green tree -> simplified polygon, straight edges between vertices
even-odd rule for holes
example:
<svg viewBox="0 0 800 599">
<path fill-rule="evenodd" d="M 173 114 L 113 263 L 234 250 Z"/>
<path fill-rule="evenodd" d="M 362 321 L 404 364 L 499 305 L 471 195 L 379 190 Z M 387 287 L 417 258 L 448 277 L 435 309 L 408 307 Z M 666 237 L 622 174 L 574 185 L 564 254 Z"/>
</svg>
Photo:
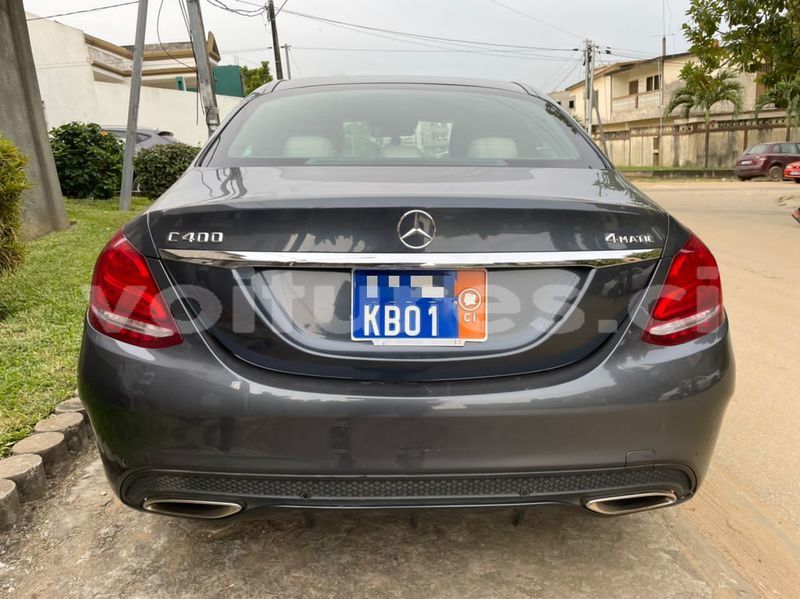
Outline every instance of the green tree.
<svg viewBox="0 0 800 599">
<path fill-rule="evenodd" d="M 269 62 L 267 61 L 261 61 L 261 66 L 252 68 L 245 67 L 241 67 L 241 72 L 245 90 L 245 94 L 249 94 L 257 88 L 273 79 L 270 73 Z"/>
<path fill-rule="evenodd" d="M 687 14 L 689 21 L 683 25 L 684 32 L 691 45 L 691 52 L 697 56 L 706 64 L 717 68 L 724 66 L 738 68 L 747 73 L 759 73 L 759 80 L 769 88 L 781 81 L 794 78 L 800 70 L 800 0 L 691 0 Z"/>
<path fill-rule="evenodd" d="M 665 112 L 669 115 L 677 109 L 682 108 L 684 116 L 688 117 L 693 109 L 702 110 L 705 126 L 704 155 L 704 167 L 707 168 L 709 159 L 710 121 L 711 111 L 714 106 L 721 102 L 730 102 L 734 108 L 734 113 L 738 114 L 742 107 L 742 86 L 733 72 L 726 69 L 715 72 L 706 64 L 689 62 L 681 69 L 680 78 L 685 84 L 673 93 Z"/>
<path fill-rule="evenodd" d="M 764 93 L 757 98 L 755 108 L 756 116 L 769 104 L 786 111 L 786 129 L 785 140 L 790 142 L 792 125 L 796 126 L 800 121 L 800 77 L 796 76 L 795 77 L 779 80 Z"/>
</svg>

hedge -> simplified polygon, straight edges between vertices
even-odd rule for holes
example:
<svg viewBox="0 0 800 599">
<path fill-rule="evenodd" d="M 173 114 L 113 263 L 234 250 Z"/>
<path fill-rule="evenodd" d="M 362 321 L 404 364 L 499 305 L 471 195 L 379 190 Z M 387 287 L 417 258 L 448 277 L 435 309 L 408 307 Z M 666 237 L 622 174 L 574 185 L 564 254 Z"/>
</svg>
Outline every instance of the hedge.
<svg viewBox="0 0 800 599">
<path fill-rule="evenodd" d="M 87 198 L 108 199 L 117 195 L 120 189 L 123 152 L 123 144 L 117 138 L 105 131 L 95 123 L 84 123 L 72 122 L 50 130 L 50 139 L 62 193 L 66 197 L 82 199 Z"/>
<path fill-rule="evenodd" d="M 7 139 L 0 135 L 0 275 L 14 269 L 22 259 L 22 246 L 20 242 L 21 218 L 21 200 L 22 192 L 30 185 L 23 169 L 28 159 Z"/>
<path fill-rule="evenodd" d="M 163 194 L 169 187 L 173 185 L 186 170 L 198 152 L 198 148 L 182 143 L 174 143 L 153 146 L 140 150 L 134 159 L 134 172 L 139 185 L 139 189 L 142 194 L 154 199 Z"/>
</svg>

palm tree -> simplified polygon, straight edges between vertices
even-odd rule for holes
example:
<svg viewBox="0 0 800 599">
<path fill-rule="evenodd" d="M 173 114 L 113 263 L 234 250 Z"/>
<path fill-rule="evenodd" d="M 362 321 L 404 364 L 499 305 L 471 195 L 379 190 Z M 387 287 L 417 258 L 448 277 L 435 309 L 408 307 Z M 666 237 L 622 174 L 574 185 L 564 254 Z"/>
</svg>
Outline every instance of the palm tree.
<svg viewBox="0 0 800 599">
<path fill-rule="evenodd" d="M 794 77 L 780 80 L 772 86 L 763 94 L 757 98 L 755 108 L 756 117 L 766 105 L 773 105 L 777 108 L 786 110 L 786 135 L 785 140 L 790 142 L 791 132 L 791 128 L 797 121 L 800 116 L 800 77 Z"/>
<path fill-rule="evenodd" d="M 735 73 L 727 69 L 715 72 L 696 63 L 687 63 L 681 70 L 680 77 L 684 82 L 684 86 L 674 92 L 665 112 L 668 117 L 678 107 L 683 109 L 684 117 L 688 117 L 692 109 L 698 109 L 703 111 L 705 126 L 705 145 L 704 168 L 708 167 L 709 155 L 710 123 L 711 109 L 720 102 L 730 102 L 734 108 L 734 114 L 738 114 L 742 107 L 742 86 Z"/>
</svg>

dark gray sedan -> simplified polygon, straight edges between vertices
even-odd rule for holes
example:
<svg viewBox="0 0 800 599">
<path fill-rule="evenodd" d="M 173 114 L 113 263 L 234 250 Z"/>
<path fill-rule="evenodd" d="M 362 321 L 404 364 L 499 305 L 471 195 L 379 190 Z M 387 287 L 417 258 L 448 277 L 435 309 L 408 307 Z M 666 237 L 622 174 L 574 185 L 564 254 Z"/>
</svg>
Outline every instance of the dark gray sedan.
<svg viewBox="0 0 800 599">
<path fill-rule="evenodd" d="M 109 480 L 122 501 L 135 508 L 171 515 L 218 518 L 270 508 L 411 508 L 567 504 L 601 514 L 621 514 L 675 504 L 694 495 L 707 469 L 725 409 L 734 389 L 734 367 L 716 260 L 700 239 L 626 181 L 560 107 L 523 84 L 481 81 L 371 78 L 279 81 L 256 90 L 224 123 L 177 184 L 111 239 L 96 264 L 79 368 L 80 394 L 90 416 Z"/>
</svg>

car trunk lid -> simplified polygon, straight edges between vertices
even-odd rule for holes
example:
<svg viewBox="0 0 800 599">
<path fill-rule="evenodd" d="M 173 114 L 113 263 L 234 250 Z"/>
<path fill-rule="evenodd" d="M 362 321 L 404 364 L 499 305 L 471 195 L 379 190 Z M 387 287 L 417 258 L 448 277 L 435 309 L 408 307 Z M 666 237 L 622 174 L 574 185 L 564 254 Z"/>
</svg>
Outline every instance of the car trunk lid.
<svg viewBox="0 0 800 599">
<path fill-rule="evenodd" d="M 199 202 L 180 198 L 190 186 L 184 180 L 168 201 L 155 206 L 149 214 L 150 233 L 165 267 L 204 329 L 228 350 L 249 363 L 282 372 L 364 380 L 443 380 L 519 374 L 560 367 L 584 359 L 608 341 L 625 322 L 650 279 L 667 234 L 667 216 L 612 171 L 571 170 L 483 169 L 454 176 L 453 169 L 376 169 L 368 182 L 330 166 L 307 169 L 249 169 L 256 172 L 216 172 L 215 196 Z M 482 342 L 465 342 L 461 347 L 376 345 L 351 339 L 352 277 L 354 268 L 431 270 L 487 269 L 488 338 Z M 424 210 L 435 222 L 435 236 L 428 246 L 414 250 L 403 245 L 397 225 L 406 212 Z M 210 181 L 209 169 L 190 175 Z M 248 189 L 270 189 L 258 196 Z"/>
</svg>

